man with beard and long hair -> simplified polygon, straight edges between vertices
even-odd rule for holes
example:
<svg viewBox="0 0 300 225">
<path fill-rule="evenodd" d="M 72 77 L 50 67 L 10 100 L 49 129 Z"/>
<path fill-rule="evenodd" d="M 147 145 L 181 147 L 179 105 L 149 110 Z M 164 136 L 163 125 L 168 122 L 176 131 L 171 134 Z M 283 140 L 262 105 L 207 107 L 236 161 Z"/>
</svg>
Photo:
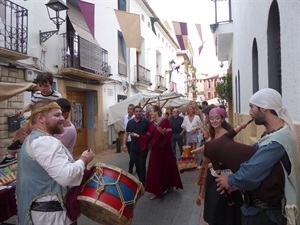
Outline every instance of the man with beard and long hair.
<svg viewBox="0 0 300 225">
<path fill-rule="evenodd" d="M 219 192 L 224 188 L 230 190 L 238 188 L 244 192 L 244 204 L 241 208 L 242 212 L 242 224 L 247 225 L 260 224 L 269 225 L 300 224 L 299 209 L 300 211 L 300 198 L 299 194 L 300 180 L 299 156 L 294 125 L 287 111 L 282 105 L 282 99 L 280 93 L 273 89 L 269 88 L 265 88 L 258 91 L 251 97 L 249 103 L 250 109 L 249 114 L 254 120 L 255 124 L 265 126 L 265 131 L 255 145 L 258 149 L 252 157 L 246 162 L 241 164 L 239 170 L 233 174 L 227 176 L 221 175 L 217 179 Z M 261 183 L 268 178 L 271 182 L 280 181 L 276 188 L 267 188 Z M 279 161 L 282 166 L 281 171 L 275 173 L 270 177 L 269 175 L 274 167 Z M 263 196 L 265 200 L 257 196 Z"/>
<path fill-rule="evenodd" d="M 25 140 L 20 151 L 18 163 L 16 194 L 17 195 L 18 215 L 18 223 L 23 225 L 32 224 L 71 224 L 72 222 L 67 216 L 67 211 L 64 204 L 65 196 L 69 187 L 77 186 L 80 184 L 84 174 L 84 170 L 87 164 L 92 161 L 94 155 L 93 151 L 89 150 L 84 151 L 78 160 L 75 161 L 69 151 L 57 138 L 53 137 L 54 134 L 58 134 L 64 131 L 63 125 L 65 120 L 59 105 L 55 102 L 47 100 L 41 100 L 34 105 L 32 111 L 29 121 L 32 124 L 33 130 Z"/>
</svg>

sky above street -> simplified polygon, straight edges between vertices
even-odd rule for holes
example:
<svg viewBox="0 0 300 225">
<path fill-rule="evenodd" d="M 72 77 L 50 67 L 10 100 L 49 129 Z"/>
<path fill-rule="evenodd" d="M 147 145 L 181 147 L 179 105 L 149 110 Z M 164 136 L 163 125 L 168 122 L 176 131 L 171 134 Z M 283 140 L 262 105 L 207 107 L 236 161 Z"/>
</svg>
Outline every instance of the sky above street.
<svg viewBox="0 0 300 225">
<path fill-rule="evenodd" d="M 194 64 L 197 69 L 197 73 L 217 73 L 220 69 L 219 64 L 217 61 L 215 54 L 215 49 L 213 41 L 213 34 L 211 33 L 209 25 L 214 23 L 214 6 L 212 0 L 184 0 L 186 1 L 178 0 L 147 0 L 149 4 L 156 14 L 161 20 L 166 20 L 170 22 L 170 26 L 172 21 L 182 22 L 186 22 L 188 25 L 188 34 L 194 50 Z M 201 24 L 202 26 L 203 40 L 205 44 L 200 56 L 198 54 L 198 49 L 201 44 L 201 40 L 196 29 L 195 24 Z"/>
<path fill-rule="evenodd" d="M 156 14 L 165 19 L 185 22 L 202 23 L 212 23 L 214 20 L 214 14 L 213 16 L 214 11 L 213 4 L 211 0 L 183 0 L 185 1 L 179 0 L 147 0 L 150 5 L 154 10 Z"/>
</svg>

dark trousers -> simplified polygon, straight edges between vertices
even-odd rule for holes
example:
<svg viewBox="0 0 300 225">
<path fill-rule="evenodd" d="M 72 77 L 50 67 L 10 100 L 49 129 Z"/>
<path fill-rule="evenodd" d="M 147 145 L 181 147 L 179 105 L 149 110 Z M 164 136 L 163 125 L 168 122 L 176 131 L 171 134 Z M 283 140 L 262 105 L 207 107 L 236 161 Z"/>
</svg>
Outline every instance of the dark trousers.
<svg viewBox="0 0 300 225">
<path fill-rule="evenodd" d="M 181 155 L 180 156 L 182 155 L 182 151 L 183 151 L 182 147 L 184 144 L 183 139 L 183 135 L 173 133 L 171 141 L 172 149 L 175 157 L 176 159 L 176 143 L 178 144 L 180 152 Z"/>
<path fill-rule="evenodd" d="M 131 148 L 130 153 L 136 167 L 136 169 L 139 179 L 139 181 L 143 183 L 143 185 L 145 185 L 146 173 L 146 165 L 147 153 L 148 151 L 146 150 L 143 152 L 138 149 L 134 148 Z"/>
<path fill-rule="evenodd" d="M 249 216 L 242 215 L 242 225 L 256 225 L 254 224 L 261 225 L 285 225 L 287 222 L 286 218 L 282 215 L 282 211 L 280 209 L 278 210 L 270 210 L 273 215 L 276 222 L 272 221 L 268 215 L 266 210 L 263 210 L 259 212 L 255 215 Z"/>
<path fill-rule="evenodd" d="M 130 149 L 130 143 L 132 142 L 126 142 L 127 149 L 129 156 L 129 168 L 128 172 L 132 174 L 133 173 L 134 161 L 132 157 L 131 158 Z"/>
</svg>

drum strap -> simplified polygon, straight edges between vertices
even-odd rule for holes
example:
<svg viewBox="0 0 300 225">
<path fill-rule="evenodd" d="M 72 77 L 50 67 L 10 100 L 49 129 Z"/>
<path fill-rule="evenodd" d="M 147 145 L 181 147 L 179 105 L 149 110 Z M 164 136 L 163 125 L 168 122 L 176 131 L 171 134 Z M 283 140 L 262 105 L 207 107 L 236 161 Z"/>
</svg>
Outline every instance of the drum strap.
<svg viewBox="0 0 300 225">
<path fill-rule="evenodd" d="M 81 182 L 79 186 L 76 186 L 69 189 L 66 196 L 66 203 L 65 205 L 67 209 L 67 216 L 73 221 L 74 221 L 79 217 L 81 213 L 79 201 L 77 201 L 77 198 L 80 194 L 87 181 L 92 177 L 94 168 L 92 167 L 90 170 L 86 169 L 85 169 L 83 177 Z"/>
</svg>

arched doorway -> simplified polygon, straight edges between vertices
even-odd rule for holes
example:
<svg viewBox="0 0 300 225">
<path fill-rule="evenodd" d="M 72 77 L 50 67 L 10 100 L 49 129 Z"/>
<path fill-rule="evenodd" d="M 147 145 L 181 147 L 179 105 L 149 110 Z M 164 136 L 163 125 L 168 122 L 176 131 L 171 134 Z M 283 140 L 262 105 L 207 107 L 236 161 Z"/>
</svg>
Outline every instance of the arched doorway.
<svg viewBox="0 0 300 225">
<path fill-rule="evenodd" d="M 252 48 L 252 89 L 253 93 L 257 92 L 259 89 L 259 80 L 258 63 L 258 52 L 256 38 L 254 38 Z"/>
<path fill-rule="evenodd" d="M 281 65 L 281 55 L 280 32 L 280 18 L 278 4 L 276 0 L 274 0 L 271 5 L 269 13 L 268 23 L 267 34 L 268 58 L 268 79 L 269 87 L 274 89 L 278 91 L 280 93 L 282 93 L 281 88 L 282 90 L 281 84 L 282 86 Z"/>
</svg>

